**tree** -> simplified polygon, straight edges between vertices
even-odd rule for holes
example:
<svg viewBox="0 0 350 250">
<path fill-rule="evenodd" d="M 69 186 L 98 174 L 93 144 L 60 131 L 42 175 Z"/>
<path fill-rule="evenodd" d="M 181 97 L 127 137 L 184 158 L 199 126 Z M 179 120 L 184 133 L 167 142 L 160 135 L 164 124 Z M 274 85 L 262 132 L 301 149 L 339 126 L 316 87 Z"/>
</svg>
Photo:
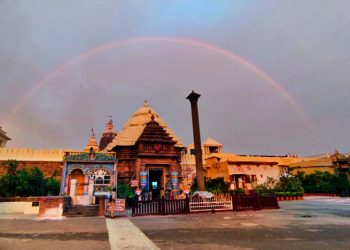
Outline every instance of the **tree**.
<svg viewBox="0 0 350 250">
<path fill-rule="evenodd" d="M 55 172 L 50 178 L 45 178 L 41 170 L 37 167 L 33 167 L 28 171 L 25 169 L 17 170 L 18 162 L 10 160 L 4 163 L 8 170 L 6 175 L 0 178 L 0 197 L 7 197 L 20 196 L 24 197 L 31 196 L 43 196 L 48 194 L 53 195 L 59 195 L 60 183 L 56 178 Z"/>
<path fill-rule="evenodd" d="M 229 188 L 229 183 L 227 183 L 225 182 L 223 177 L 219 177 L 213 179 L 205 178 L 205 185 L 206 191 L 208 191 L 216 194 L 221 193 L 227 193 Z M 191 191 L 192 193 L 198 190 L 197 187 L 197 178 L 195 178 L 193 182 L 191 187 Z"/>
<path fill-rule="evenodd" d="M 16 188 L 18 184 L 17 170 L 18 162 L 14 160 L 9 160 L 3 163 L 3 164 L 7 169 L 7 173 L 6 175 L 1 177 L 0 180 L 0 196 L 5 197 L 11 196 L 15 196 L 16 194 Z"/>
<path fill-rule="evenodd" d="M 299 178 L 294 176 L 281 176 L 279 181 L 276 185 L 276 191 L 289 192 L 302 192 L 303 194 L 304 190 L 302 184 Z"/>
</svg>

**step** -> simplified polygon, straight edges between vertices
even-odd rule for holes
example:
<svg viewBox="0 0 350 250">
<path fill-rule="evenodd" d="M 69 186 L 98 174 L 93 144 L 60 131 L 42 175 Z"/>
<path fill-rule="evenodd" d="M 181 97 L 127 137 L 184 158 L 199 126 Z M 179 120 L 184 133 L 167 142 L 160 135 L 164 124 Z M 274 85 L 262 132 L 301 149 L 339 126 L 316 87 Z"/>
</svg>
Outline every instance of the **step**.
<svg viewBox="0 0 350 250">
<path fill-rule="evenodd" d="M 97 205 L 90 205 L 86 206 L 80 205 L 74 205 L 72 206 L 66 206 L 64 209 L 63 215 L 67 217 L 87 217 L 98 216 L 99 210 L 99 206 Z"/>
</svg>

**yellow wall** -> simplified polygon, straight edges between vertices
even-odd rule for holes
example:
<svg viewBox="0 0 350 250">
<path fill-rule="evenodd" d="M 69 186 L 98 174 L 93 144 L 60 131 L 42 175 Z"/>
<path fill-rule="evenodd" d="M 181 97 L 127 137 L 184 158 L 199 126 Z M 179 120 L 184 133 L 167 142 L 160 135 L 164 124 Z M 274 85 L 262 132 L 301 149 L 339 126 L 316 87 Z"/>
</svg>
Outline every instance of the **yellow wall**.
<svg viewBox="0 0 350 250">
<path fill-rule="evenodd" d="M 225 182 L 229 182 L 230 180 L 230 178 L 228 172 L 228 166 L 227 161 L 221 162 L 219 162 L 217 158 L 211 158 L 206 160 L 206 177 L 213 179 L 215 178 L 222 177 L 224 178 Z"/>
<path fill-rule="evenodd" d="M 334 167 L 324 166 L 326 167 L 320 166 L 310 166 L 306 167 L 293 167 L 290 172 L 292 175 L 296 175 L 298 172 L 302 172 L 306 175 L 308 175 L 314 173 L 315 171 L 328 172 L 332 174 L 336 173 L 335 172 L 335 168 Z"/>
</svg>

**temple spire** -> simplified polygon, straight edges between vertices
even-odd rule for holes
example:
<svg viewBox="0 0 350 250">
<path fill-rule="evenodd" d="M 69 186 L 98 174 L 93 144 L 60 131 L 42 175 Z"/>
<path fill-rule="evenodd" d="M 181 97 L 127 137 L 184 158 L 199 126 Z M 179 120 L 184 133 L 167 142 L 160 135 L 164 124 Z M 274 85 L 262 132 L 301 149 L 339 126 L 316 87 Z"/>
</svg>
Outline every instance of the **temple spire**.
<svg viewBox="0 0 350 250">
<path fill-rule="evenodd" d="M 113 121 L 111 118 L 106 124 L 105 129 L 100 140 L 99 147 L 100 151 L 104 150 L 110 142 L 112 142 L 115 137 L 116 137 L 117 133 L 114 129 L 113 122 Z M 110 116 L 109 116 L 110 118 L 112 117 Z"/>
<path fill-rule="evenodd" d="M 91 136 L 89 141 L 84 150 L 84 151 L 89 152 L 90 152 L 90 150 L 92 147 L 95 151 L 99 151 L 99 148 L 96 141 L 94 131 L 92 127 L 91 132 Z"/>
</svg>

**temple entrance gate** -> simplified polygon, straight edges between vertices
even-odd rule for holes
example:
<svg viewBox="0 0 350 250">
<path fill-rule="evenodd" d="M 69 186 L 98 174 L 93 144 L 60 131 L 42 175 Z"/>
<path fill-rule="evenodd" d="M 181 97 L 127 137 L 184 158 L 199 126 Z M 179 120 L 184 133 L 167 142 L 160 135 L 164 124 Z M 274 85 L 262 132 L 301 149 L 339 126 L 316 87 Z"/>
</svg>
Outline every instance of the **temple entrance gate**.
<svg viewBox="0 0 350 250">
<path fill-rule="evenodd" d="M 163 169 L 161 168 L 150 168 L 149 171 L 149 181 L 148 183 L 149 187 L 149 191 L 152 192 L 152 197 L 153 199 L 160 198 L 163 194 L 164 196 L 164 186 L 163 173 Z"/>
<path fill-rule="evenodd" d="M 82 195 L 84 194 L 85 176 L 82 170 L 78 169 L 76 169 L 71 172 L 70 177 L 71 180 L 74 179 L 76 180 L 76 195 Z"/>
</svg>

